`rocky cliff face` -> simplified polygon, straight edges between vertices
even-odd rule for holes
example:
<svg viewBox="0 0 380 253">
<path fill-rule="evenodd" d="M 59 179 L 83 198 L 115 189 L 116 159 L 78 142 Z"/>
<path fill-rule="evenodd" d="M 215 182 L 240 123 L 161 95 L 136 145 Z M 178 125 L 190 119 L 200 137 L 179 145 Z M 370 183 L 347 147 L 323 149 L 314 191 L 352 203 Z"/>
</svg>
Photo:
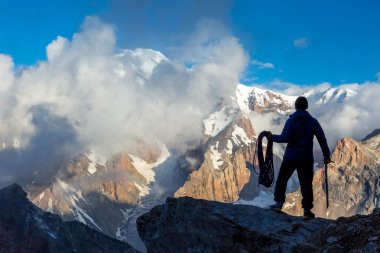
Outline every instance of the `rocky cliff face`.
<svg viewBox="0 0 380 253">
<path fill-rule="evenodd" d="M 247 167 L 247 163 L 252 163 L 253 157 L 254 135 L 254 131 L 250 123 L 249 119 L 241 115 L 239 115 L 222 131 L 217 135 L 209 140 L 205 145 L 204 160 L 200 165 L 199 169 L 195 170 L 190 174 L 188 179 L 185 183 L 175 194 L 176 197 L 189 196 L 196 198 L 221 201 L 226 202 L 230 202 L 238 200 L 243 187 L 248 183 L 252 172 Z"/>
<path fill-rule="evenodd" d="M 44 212 L 29 201 L 26 194 L 19 185 L 14 184 L 1 190 L 0 191 L 0 252 L 13 253 L 24 252 L 22 253 L 33 252 L 134 252 L 138 252 L 127 244 L 104 235 L 76 221 L 67 222 L 63 222 L 59 216 L 54 214 Z"/>
<path fill-rule="evenodd" d="M 141 216 L 137 221 L 140 236 L 146 244 L 149 252 L 377 252 L 380 248 L 380 209 L 376 209 L 370 216 L 357 216 L 349 218 L 342 218 L 336 221 L 317 219 L 305 221 L 300 217 L 295 217 L 252 206 L 234 205 L 195 199 L 185 197 L 177 199 L 168 198 L 164 205 L 157 206 L 147 213 Z"/>
<path fill-rule="evenodd" d="M 214 118 L 212 122 L 218 122 L 211 126 L 207 126 L 207 124 L 212 125 L 206 121 L 206 133 L 208 133 L 207 140 L 199 149 L 199 154 L 196 159 L 198 163 L 189 163 L 188 168 L 191 172 L 188 177 L 183 186 L 177 190 L 174 196 L 179 197 L 188 196 L 193 198 L 219 201 L 224 202 L 234 202 L 242 198 L 250 200 L 259 195 L 261 191 L 273 191 L 273 187 L 268 189 L 258 185 L 258 175 L 254 172 L 253 163 L 257 166 L 257 161 L 254 162 L 254 156 L 257 137 L 250 120 L 244 113 L 238 111 L 233 115 L 229 114 L 228 116 L 222 117 L 218 115 L 221 119 Z M 274 153 L 274 162 L 276 171 L 280 167 L 281 159 Z M 231 122 L 224 126 L 219 121 L 225 122 L 226 121 Z M 290 186 L 290 188 L 295 190 L 297 188 Z M 220 111 L 225 113 L 226 109 Z M 292 178 L 291 182 L 295 181 Z M 212 128 L 212 130 L 207 129 Z"/>
<path fill-rule="evenodd" d="M 154 180 L 155 171 L 152 169 L 157 166 L 167 158 L 169 154 L 165 147 L 152 145 L 148 146 L 140 143 L 134 149 L 127 153 L 120 154 L 116 154 L 107 160 L 102 161 L 91 153 L 80 154 L 62 164 L 55 175 L 46 181 L 36 174 L 34 179 L 26 188 L 30 198 L 33 202 L 42 209 L 59 215 L 65 220 L 77 220 L 99 231 L 111 236 L 121 238 L 121 234 L 120 227 L 125 220 L 127 210 L 138 205 L 142 198 L 148 194 L 150 190 L 149 186 Z"/>
<path fill-rule="evenodd" d="M 74 158 L 61 166 L 58 174 L 53 178 L 51 182 L 37 191 L 32 183 L 27 189 L 31 198 L 34 203 L 44 210 L 59 214 L 66 220 L 72 220 L 76 219 L 100 231 L 115 234 L 117 225 L 123 219 L 123 215 L 120 209 L 122 207 L 126 208 L 131 204 L 136 204 L 139 197 L 139 190 L 134 183 L 135 181 L 147 184 L 145 180 L 132 165 L 129 156 L 118 156 L 113 159 L 107 167 L 103 165 L 95 164 L 93 171 L 89 171 L 90 160 L 85 156 L 81 155 Z M 100 205 L 104 207 L 101 209 L 92 207 Z"/>
<path fill-rule="evenodd" d="M 330 205 L 329 209 L 326 210 L 325 200 L 324 169 L 320 169 L 315 173 L 313 183 L 315 204 L 314 211 L 320 217 L 325 217 L 335 219 L 341 216 L 350 216 L 356 214 L 367 214 L 371 213 L 373 209 L 380 206 L 380 135 L 376 135 L 362 142 L 349 138 L 345 138 L 339 141 L 335 149 L 332 154 L 332 159 L 335 163 L 330 164 L 328 170 Z M 285 206 L 287 212 L 298 215 L 302 212 L 300 204 L 301 196 L 299 191 L 298 191 L 287 196 L 287 202 Z"/>
</svg>

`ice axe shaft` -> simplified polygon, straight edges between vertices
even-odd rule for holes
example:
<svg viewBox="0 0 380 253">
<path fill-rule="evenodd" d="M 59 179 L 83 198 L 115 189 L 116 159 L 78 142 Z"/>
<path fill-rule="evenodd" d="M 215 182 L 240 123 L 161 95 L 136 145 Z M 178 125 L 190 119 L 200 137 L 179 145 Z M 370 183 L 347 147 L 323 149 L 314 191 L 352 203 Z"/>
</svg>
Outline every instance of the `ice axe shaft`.
<svg viewBox="0 0 380 253">
<path fill-rule="evenodd" d="M 326 201 L 326 206 L 328 210 L 329 207 L 329 198 L 328 183 L 328 164 L 325 164 L 325 185 Z"/>
</svg>

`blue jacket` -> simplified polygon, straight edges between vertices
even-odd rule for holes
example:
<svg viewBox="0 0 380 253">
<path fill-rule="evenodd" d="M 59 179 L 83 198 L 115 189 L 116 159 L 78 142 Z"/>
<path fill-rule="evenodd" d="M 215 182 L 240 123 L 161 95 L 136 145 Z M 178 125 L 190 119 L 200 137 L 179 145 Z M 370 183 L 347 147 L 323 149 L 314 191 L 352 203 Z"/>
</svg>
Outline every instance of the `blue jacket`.
<svg viewBox="0 0 380 253">
<path fill-rule="evenodd" d="M 281 135 L 272 135 L 272 141 L 279 143 L 288 143 L 285 152 L 284 156 L 284 160 L 295 161 L 314 161 L 313 154 L 313 139 L 315 135 L 321 147 L 323 154 L 325 158 L 330 158 L 330 151 L 326 139 L 324 132 L 321 127 L 318 121 L 310 115 L 307 111 L 303 110 L 297 110 L 296 112 L 289 116 L 289 118 L 286 122 Z"/>
</svg>

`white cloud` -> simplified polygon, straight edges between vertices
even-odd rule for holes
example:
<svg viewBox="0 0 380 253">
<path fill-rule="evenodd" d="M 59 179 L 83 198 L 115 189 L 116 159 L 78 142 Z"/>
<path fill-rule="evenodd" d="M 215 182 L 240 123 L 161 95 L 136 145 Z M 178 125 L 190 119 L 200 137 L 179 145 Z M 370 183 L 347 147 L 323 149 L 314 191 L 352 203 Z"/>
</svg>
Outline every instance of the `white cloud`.
<svg viewBox="0 0 380 253">
<path fill-rule="evenodd" d="M 273 64 L 269 62 L 262 62 L 256 59 L 251 62 L 251 63 L 256 66 L 260 69 L 273 69 L 275 68 L 274 64 Z"/>
<path fill-rule="evenodd" d="M 299 37 L 301 38 L 298 38 L 293 41 L 293 45 L 298 48 L 306 48 L 310 46 L 310 40 L 308 38 L 304 37 Z"/>
<path fill-rule="evenodd" d="M 13 82 L 14 80 L 14 75 L 13 70 L 14 66 L 13 59 L 9 56 L 2 54 L 0 54 L 0 91 L 6 91 Z"/>
<path fill-rule="evenodd" d="M 380 72 L 377 72 L 375 76 L 376 76 L 378 81 L 380 81 Z"/>
<path fill-rule="evenodd" d="M 380 100 L 376 98 L 380 97 L 380 80 L 373 82 L 343 84 L 338 86 L 333 86 L 329 83 L 323 83 L 315 85 L 300 85 L 279 80 L 276 80 L 264 86 L 264 87 L 284 94 L 296 96 L 302 95 L 306 92 L 312 90 L 316 93 L 322 93 L 332 88 L 337 89 L 336 92 L 340 94 L 345 90 L 353 90 L 356 95 L 347 99 L 342 104 L 342 100 L 332 100 L 328 103 L 320 105 L 314 104 L 312 100 L 316 98 L 309 98 L 309 112 L 318 119 L 325 131 L 331 150 L 335 145 L 337 140 L 349 136 L 355 139 L 360 140 L 375 129 L 380 129 L 380 111 L 376 109 L 380 107 Z M 262 116 L 260 124 L 264 125 L 267 129 L 271 129 L 270 123 L 273 119 L 270 117 L 266 118 Z"/>
<path fill-rule="evenodd" d="M 155 57 L 161 57 L 151 50 L 144 55 L 146 62 L 137 55 L 144 51 L 127 50 L 118 55 L 115 45 L 116 36 L 112 27 L 93 17 L 88 17 L 84 23 L 80 32 L 74 35 L 71 40 L 59 36 L 47 46 L 47 61 L 43 61 L 34 66 L 24 69 L 16 76 L 13 72 L 13 62 L 9 56 L 0 55 L 0 78 L 2 85 L 0 90 L 1 102 L 0 115 L 2 119 L 0 127 L 0 141 L 11 143 L 13 138 L 20 139 L 24 147 L 39 129 L 34 121 L 37 116 L 34 109 L 42 105 L 52 116 L 64 119 L 68 126 L 74 130 L 77 140 L 82 147 L 91 147 L 98 153 L 107 155 L 126 148 L 136 140 L 151 141 L 159 140 L 171 147 L 186 148 L 199 141 L 202 134 L 202 119 L 224 98 L 228 98 L 233 95 L 241 74 L 245 67 L 247 60 L 246 54 L 236 38 L 232 36 L 216 22 L 203 22 L 197 31 L 190 35 L 171 60 L 166 59 L 153 68 Z M 185 62 L 193 62 L 191 70 L 185 67 Z M 146 70 L 152 72 L 145 75 Z"/>
<path fill-rule="evenodd" d="M 320 120 L 325 127 L 328 135 L 336 141 L 337 140 L 344 137 L 350 136 L 356 139 L 360 140 L 375 129 L 380 128 L 380 111 L 375 108 L 380 108 L 380 102 L 378 98 L 380 95 L 380 82 L 365 82 L 365 83 L 353 85 L 342 85 L 335 88 L 348 88 L 352 89 L 356 92 L 356 96 L 342 104 L 333 104 L 323 107 L 313 109 L 314 113 L 320 118 Z"/>
<path fill-rule="evenodd" d="M 244 77 L 243 80 L 244 83 L 251 83 L 258 79 L 258 77 Z"/>
</svg>

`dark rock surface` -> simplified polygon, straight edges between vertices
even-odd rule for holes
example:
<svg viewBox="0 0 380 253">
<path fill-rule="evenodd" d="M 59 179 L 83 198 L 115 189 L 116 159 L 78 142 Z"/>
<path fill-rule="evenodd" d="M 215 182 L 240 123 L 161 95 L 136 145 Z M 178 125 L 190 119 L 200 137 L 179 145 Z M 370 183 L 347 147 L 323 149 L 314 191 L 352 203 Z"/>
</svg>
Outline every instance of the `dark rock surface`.
<svg viewBox="0 0 380 253">
<path fill-rule="evenodd" d="M 145 243 L 149 252 L 379 252 L 380 246 L 380 210 L 376 208 L 370 216 L 356 216 L 348 218 L 341 218 L 335 221 L 316 218 L 305 222 L 302 217 L 295 217 L 282 213 L 278 213 L 252 206 L 228 204 L 203 200 L 197 200 L 187 197 L 177 199 L 168 198 L 164 205 L 157 206 L 147 213 L 138 218 L 137 223 L 140 236 Z"/>
<path fill-rule="evenodd" d="M 373 137 L 378 136 L 376 135 L 380 135 L 380 129 L 376 129 L 374 130 L 363 139 L 362 141 L 365 141 L 372 138 Z"/>
<path fill-rule="evenodd" d="M 126 252 L 138 252 L 127 244 L 104 235 L 76 221 L 68 222 L 63 222 L 59 216 L 51 213 L 44 212 L 27 199 L 27 195 L 19 185 L 14 184 L 0 190 L 0 252 L 15 253 L 20 252 L 24 253 L 33 252 Z"/>
<path fill-rule="evenodd" d="M 339 218 L 331 223 L 316 234 L 313 238 L 313 242 L 318 246 L 322 248 L 327 252 L 380 252 L 380 209 L 376 208 L 370 215 L 357 215 L 346 218 Z"/>
</svg>

